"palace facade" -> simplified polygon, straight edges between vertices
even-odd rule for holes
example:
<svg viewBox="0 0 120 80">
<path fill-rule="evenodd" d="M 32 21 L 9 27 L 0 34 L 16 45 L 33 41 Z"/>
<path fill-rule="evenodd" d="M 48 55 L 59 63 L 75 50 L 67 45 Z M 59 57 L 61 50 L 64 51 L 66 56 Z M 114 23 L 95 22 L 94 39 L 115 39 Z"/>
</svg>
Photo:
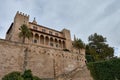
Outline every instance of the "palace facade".
<svg viewBox="0 0 120 80">
<path fill-rule="evenodd" d="M 46 47 L 54 48 L 59 49 L 67 49 L 71 51 L 72 49 L 72 44 L 70 31 L 66 29 L 61 30 L 63 31 L 59 31 L 43 26 L 38 24 L 36 20 L 35 21 L 35 17 L 34 20 L 31 22 L 29 22 L 29 15 L 27 15 L 21 12 L 17 12 L 14 18 L 14 20 L 7 32 L 6 35 L 6 40 L 18 42 L 22 42 L 22 40 L 23 39 L 19 38 L 20 28 L 21 25 L 26 24 L 28 27 L 32 32 L 32 38 L 28 40 L 26 38 L 25 43 L 29 43 L 38 45 Z"/>
</svg>

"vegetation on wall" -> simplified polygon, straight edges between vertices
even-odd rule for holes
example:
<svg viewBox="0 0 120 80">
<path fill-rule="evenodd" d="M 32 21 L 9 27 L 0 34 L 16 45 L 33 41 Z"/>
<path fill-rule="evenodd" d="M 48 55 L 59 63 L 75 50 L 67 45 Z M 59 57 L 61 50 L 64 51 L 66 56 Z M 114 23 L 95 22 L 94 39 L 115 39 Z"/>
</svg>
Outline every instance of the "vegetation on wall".
<svg viewBox="0 0 120 80">
<path fill-rule="evenodd" d="M 21 73 L 16 71 L 14 72 L 9 73 L 2 78 L 2 80 L 43 80 L 39 78 L 40 77 L 35 76 L 34 77 L 31 71 L 32 70 L 26 70 L 22 75 Z"/>
<path fill-rule="evenodd" d="M 88 63 L 87 65 L 90 71 L 92 76 L 93 76 L 94 80 L 120 80 L 120 59 L 111 59 L 113 60 L 105 61 L 98 62 Z"/>
<path fill-rule="evenodd" d="M 87 55 L 85 56 L 87 63 L 91 62 L 95 62 L 94 58 L 92 57 L 94 56 L 89 55 Z"/>
<path fill-rule="evenodd" d="M 24 43 L 26 38 L 30 39 L 29 38 L 33 35 L 32 34 L 30 30 L 27 26 L 28 25 L 24 24 L 20 27 L 20 30 L 19 37 L 22 38 L 22 42 Z"/>
<path fill-rule="evenodd" d="M 79 50 L 79 55 L 80 53 L 80 49 L 81 49 L 85 48 L 85 44 L 84 43 L 81 39 L 74 37 L 73 46 L 75 48 Z"/>
<path fill-rule="evenodd" d="M 96 33 L 93 34 L 88 37 L 88 40 L 89 42 L 86 46 L 86 55 L 91 55 L 94 59 L 96 61 L 100 61 L 112 58 L 113 56 L 114 51 L 113 47 L 111 47 L 107 44 L 106 43 L 107 39 L 106 41 L 106 38 L 101 35 L 99 35 Z"/>
</svg>

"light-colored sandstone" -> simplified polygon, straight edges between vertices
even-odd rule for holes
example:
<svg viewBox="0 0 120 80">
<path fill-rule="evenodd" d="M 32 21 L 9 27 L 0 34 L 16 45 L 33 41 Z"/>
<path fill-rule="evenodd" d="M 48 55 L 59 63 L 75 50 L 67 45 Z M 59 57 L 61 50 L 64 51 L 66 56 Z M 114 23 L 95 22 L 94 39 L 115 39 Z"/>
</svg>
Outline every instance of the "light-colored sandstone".
<svg viewBox="0 0 120 80">
<path fill-rule="evenodd" d="M 33 74 L 41 78 L 56 78 L 56 80 L 92 80 L 89 72 L 86 67 L 84 70 L 85 64 L 85 49 L 81 49 L 80 52 L 81 53 L 78 53 L 79 51 L 73 48 L 72 43 L 70 32 L 69 30 L 65 29 L 64 29 L 61 31 L 56 31 L 56 30 L 45 27 L 38 24 L 34 18 L 33 22 L 29 22 L 29 16 L 19 12 L 17 12 L 15 16 L 14 20 L 6 34 L 6 39 L 4 40 L 0 39 L 0 78 L 1 78 L 6 74 L 13 71 L 18 71 L 23 72 L 25 67 L 32 70 Z M 20 31 L 19 29 L 22 24 L 25 24 L 31 29 L 32 33 L 32 38 L 29 40 L 26 39 L 25 44 L 22 43 L 22 39 L 18 36 Z M 67 49 L 70 51 L 65 51 L 62 49 Z M 83 74 L 81 75 L 79 77 L 79 74 Z M 26 63 L 26 64 L 23 63 L 27 62 Z"/>
</svg>

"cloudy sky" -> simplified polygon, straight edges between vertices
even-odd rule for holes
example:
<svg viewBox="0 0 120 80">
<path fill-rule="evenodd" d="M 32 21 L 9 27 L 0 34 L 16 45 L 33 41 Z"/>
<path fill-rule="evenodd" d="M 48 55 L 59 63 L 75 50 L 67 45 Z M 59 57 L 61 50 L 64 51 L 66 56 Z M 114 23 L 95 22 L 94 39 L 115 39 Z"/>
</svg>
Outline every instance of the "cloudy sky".
<svg viewBox="0 0 120 80">
<path fill-rule="evenodd" d="M 79 38 L 81 38 L 87 44 L 88 36 L 96 32 L 97 33 L 104 36 L 105 37 L 107 37 L 107 42 L 111 45 L 109 46 L 115 47 L 115 53 L 120 56 L 119 52 L 120 54 L 120 0 L 0 0 L 0 38 L 4 38 L 5 36 L 5 34 L 11 23 L 17 11 L 23 12 L 30 15 L 30 21 L 32 21 L 35 16 L 38 23 L 38 24 L 50 27 L 51 28 L 58 30 L 62 30 L 64 28 L 71 30 L 71 35 L 73 39 L 74 34 Z"/>
</svg>

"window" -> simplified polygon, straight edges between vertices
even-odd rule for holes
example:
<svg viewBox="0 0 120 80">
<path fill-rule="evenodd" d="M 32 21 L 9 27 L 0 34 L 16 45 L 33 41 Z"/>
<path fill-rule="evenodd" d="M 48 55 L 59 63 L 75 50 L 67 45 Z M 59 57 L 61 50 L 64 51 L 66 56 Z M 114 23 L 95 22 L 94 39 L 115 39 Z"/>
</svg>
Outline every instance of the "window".
<svg viewBox="0 0 120 80">
<path fill-rule="evenodd" d="M 37 30 L 37 27 L 35 26 L 33 26 L 33 29 Z"/>
<path fill-rule="evenodd" d="M 42 32 L 46 32 L 46 30 L 44 29 L 42 29 Z"/>
<path fill-rule="evenodd" d="M 52 35 L 52 31 L 48 31 L 50 32 L 48 33 Z"/>
<path fill-rule="evenodd" d="M 57 49 L 58 48 L 58 44 L 56 44 Z"/>
<path fill-rule="evenodd" d="M 37 40 L 32 41 L 35 43 L 37 43 Z"/>
<path fill-rule="evenodd" d="M 50 43 L 50 46 L 53 46 L 53 43 Z"/>
<path fill-rule="evenodd" d="M 56 36 L 58 36 L 58 33 L 55 33 Z"/>
</svg>

